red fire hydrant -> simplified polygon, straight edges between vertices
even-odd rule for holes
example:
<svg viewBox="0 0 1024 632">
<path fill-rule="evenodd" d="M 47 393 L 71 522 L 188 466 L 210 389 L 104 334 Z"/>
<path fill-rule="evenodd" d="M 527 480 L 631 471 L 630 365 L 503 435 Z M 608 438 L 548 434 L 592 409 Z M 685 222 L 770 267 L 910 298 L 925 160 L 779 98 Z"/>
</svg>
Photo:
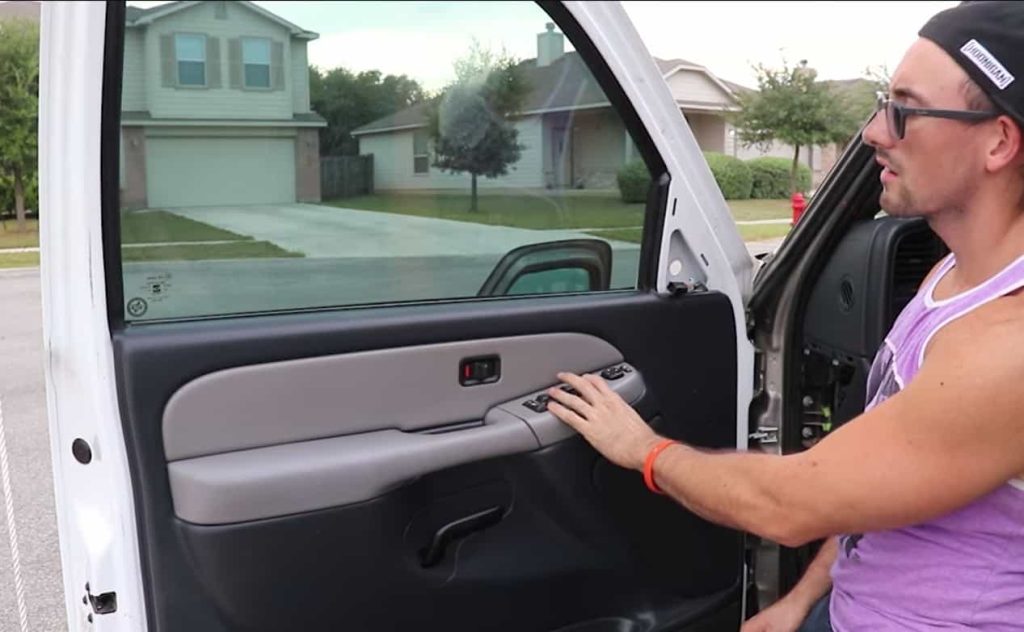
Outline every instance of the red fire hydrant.
<svg viewBox="0 0 1024 632">
<path fill-rule="evenodd" d="M 791 197 L 792 217 L 791 225 L 795 225 L 800 219 L 806 207 L 806 202 L 803 194 L 799 192 L 795 192 Z"/>
</svg>

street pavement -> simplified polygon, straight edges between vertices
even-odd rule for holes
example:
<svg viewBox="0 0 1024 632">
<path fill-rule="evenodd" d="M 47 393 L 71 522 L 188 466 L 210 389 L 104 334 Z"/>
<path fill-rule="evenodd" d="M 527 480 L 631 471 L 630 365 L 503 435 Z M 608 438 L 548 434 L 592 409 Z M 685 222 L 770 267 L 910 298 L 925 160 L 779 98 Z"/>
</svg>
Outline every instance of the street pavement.
<svg viewBox="0 0 1024 632">
<path fill-rule="evenodd" d="M 49 440 L 44 391 L 39 269 L 0 270 L 0 400 L 2 411 L 0 420 L 6 454 L 0 453 L 0 470 L 6 462 L 8 484 L 0 487 L 0 585 L 0 629 L 4 632 L 56 632 L 66 630 L 61 567 L 58 544 Z M 13 550 L 18 552 L 21 583 L 15 573 Z M 17 541 L 12 540 L 12 519 Z M 27 626 L 22 627 L 22 608 Z"/>
</svg>

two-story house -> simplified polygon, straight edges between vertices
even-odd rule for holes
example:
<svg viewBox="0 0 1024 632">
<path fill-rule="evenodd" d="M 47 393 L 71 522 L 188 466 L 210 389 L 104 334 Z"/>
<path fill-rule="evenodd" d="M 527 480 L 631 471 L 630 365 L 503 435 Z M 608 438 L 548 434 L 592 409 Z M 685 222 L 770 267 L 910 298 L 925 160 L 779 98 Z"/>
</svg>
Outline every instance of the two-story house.
<svg viewBox="0 0 1024 632">
<path fill-rule="evenodd" d="M 319 129 L 327 123 L 310 109 L 307 44 L 318 36 L 250 2 L 201 2 L 181 1 L 146 9 L 127 7 L 122 91 L 121 182 L 122 206 L 127 209 L 304 202 L 320 201 Z"/>
<path fill-rule="evenodd" d="M 479 187 L 495 189 L 507 187 L 614 189 L 618 170 L 638 154 L 627 132 L 592 74 L 575 51 L 566 51 L 564 36 L 548 23 L 545 32 L 537 34 L 537 57 L 522 61 L 520 67 L 529 90 L 520 114 L 513 120 L 522 149 L 520 157 L 505 176 L 479 179 Z M 469 187 L 468 174 L 446 172 L 432 165 L 427 125 L 427 104 L 418 104 L 357 128 L 351 134 L 359 140 L 361 154 L 374 156 L 374 188 L 380 190 L 420 189 L 455 189 Z M 744 147 L 738 141 L 728 116 L 740 110 L 739 93 L 747 89 L 718 77 L 702 65 L 680 59 L 665 60 L 654 58 L 681 112 L 702 149 L 746 159 L 771 154 L 792 159 L 792 148 L 775 142 L 768 151 L 757 147 Z M 803 149 L 800 160 L 811 168 L 816 183 L 823 173 L 822 148 L 816 147 Z"/>
</svg>

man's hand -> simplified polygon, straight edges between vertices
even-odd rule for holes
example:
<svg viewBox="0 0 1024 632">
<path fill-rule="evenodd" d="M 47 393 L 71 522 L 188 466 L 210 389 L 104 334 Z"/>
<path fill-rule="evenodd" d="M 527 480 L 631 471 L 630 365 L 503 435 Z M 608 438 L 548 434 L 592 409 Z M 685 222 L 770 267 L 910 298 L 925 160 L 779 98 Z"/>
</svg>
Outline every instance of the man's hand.
<svg viewBox="0 0 1024 632">
<path fill-rule="evenodd" d="M 578 391 L 580 396 L 570 394 L 557 387 L 549 388 L 548 393 L 552 399 L 549 403 L 548 410 L 561 420 L 576 430 L 603 455 L 614 463 L 623 467 L 640 470 L 648 453 L 659 441 L 659 437 L 619 395 L 610 389 L 603 379 L 595 375 L 580 376 L 572 373 L 558 373 L 558 378 Z"/>
<path fill-rule="evenodd" d="M 808 609 L 791 600 L 783 599 L 762 611 L 744 623 L 740 632 L 795 632 L 800 626 L 808 614 Z"/>
</svg>

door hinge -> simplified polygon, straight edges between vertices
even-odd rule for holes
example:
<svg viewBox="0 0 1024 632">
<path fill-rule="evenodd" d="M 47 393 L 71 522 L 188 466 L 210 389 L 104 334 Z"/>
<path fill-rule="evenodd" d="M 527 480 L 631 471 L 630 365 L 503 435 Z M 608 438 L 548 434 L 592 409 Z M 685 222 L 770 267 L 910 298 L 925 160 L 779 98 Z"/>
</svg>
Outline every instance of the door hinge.
<svg viewBox="0 0 1024 632">
<path fill-rule="evenodd" d="M 94 613 L 100 615 L 113 613 L 117 611 L 117 597 L 116 592 L 106 592 L 95 596 L 91 592 L 89 583 L 85 583 L 85 588 L 86 594 L 83 598 L 83 603 L 87 603 L 91 608 Z"/>
<path fill-rule="evenodd" d="M 762 445 L 778 444 L 779 440 L 777 427 L 759 426 L 756 432 L 750 433 L 747 438 L 751 441 L 755 441 Z"/>
</svg>

